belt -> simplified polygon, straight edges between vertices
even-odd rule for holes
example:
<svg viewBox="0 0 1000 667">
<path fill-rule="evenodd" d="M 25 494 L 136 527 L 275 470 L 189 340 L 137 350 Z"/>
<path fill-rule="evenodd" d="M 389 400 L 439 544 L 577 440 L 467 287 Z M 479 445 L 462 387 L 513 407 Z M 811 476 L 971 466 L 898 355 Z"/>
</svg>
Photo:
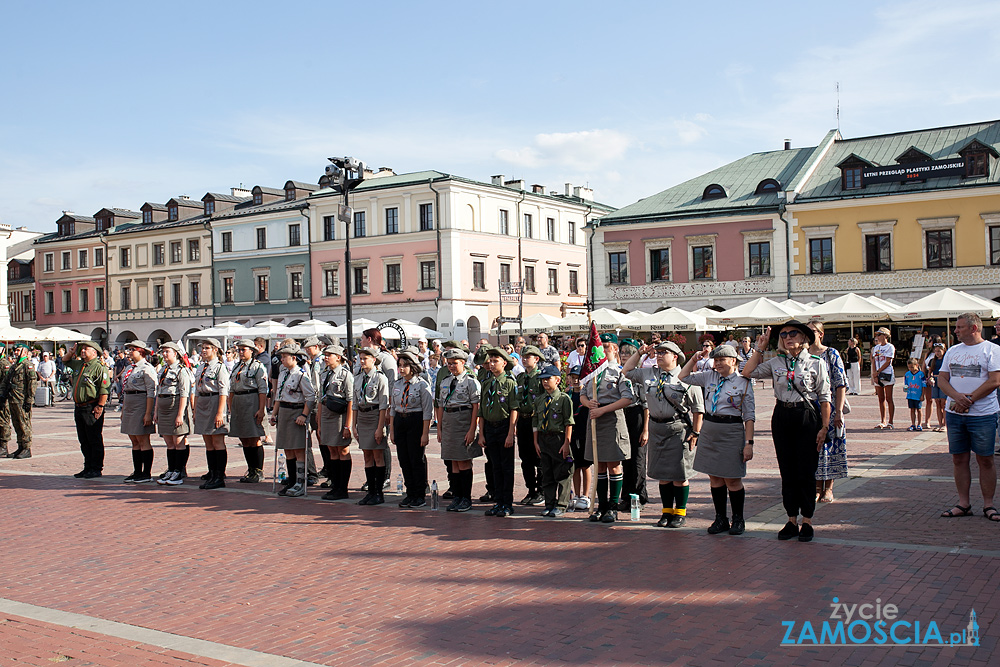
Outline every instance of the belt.
<svg viewBox="0 0 1000 667">
<path fill-rule="evenodd" d="M 88 407 L 93 407 L 98 404 L 95 398 L 94 400 L 86 402 L 75 402 L 75 406 L 79 408 Z"/>
<path fill-rule="evenodd" d="M 182 398 L 180 394 L 157 394 L 157 397 L 174 398 L 172 397 Z"/>
<path fill-rule="evenodd" d="M 678 421 L 678 417 L 674 416 L 669 418 L 657 418 L 650 415 L 649 419 L 654 422 L 662 424 Z"/>
<path fill-rule="evenodd" d="M 306 404 L 302 403 L 296 403 L 283 401 L 279 401 L 279 406 L 283 408 L 296 409 L 301 409 Z"/>
<path fill-rule="evenodd" d="M 258 394 L 259 392 L 255 389 L 251 390 L 244 390 L 231 392 L 235 395 L 241 395 Z"/>
<path fill-rule="evenodd" d="M 146 394 L 146 390 L 127 390 L 123 392 L 123 393 L 127 395 Z"/>
<path fill-rule="evenodd" d="M 462 411 L 471 410 L 471 406 L 461 406 L 457 407 L 444 407 L 444 411 L 448 413 L 458 412 Z"/>
<path fill-rule="evenodd" d="M 356 410 L 359 412 L 369 412 L 377 410 L 379 410 L 378 406 L 373 406 L 369 407 L 360 407 Z"/>
<path fill-rule="evenodd" d="M 198 392 L 198 396 L 204 397 L 213 396 L 217 396 L 220 394 L 217 392 Z"/>
<path fill-rule="evenodd" d="M 775 405 L 787 409 L 803 409 L 807 406 L 804 401 L 790 402 L 785 401 L 777 400 Z"/>
<path fill-rule="evenodd" d="M 397 412 L 395 416 L 403 417 L 407 417 L 422 416 L 424 411 L 407 411 L 405 412 Z"/>
<path fill-rule="evenodd" d="M 704 414 L 704 419 L 711 422 L 718 423 L 743 423 L 743 419 L 741 416 L 729 415 L 724 415 Z"/>
</svg>

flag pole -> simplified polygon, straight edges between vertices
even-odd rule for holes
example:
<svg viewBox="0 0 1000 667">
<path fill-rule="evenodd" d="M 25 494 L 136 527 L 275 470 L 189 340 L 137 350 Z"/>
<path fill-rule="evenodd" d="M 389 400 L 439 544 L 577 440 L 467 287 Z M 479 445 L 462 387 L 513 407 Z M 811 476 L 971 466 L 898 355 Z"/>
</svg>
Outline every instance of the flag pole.
<svg viewBox="0 0 1000 667">
<path fill-rule="evenodd" d="M 599 467 L 598 446 L 596 432 L 596 421 L 590 418 L 590 411 L 588 410 L 588 425 L 589 430 L 593 456 L 591 482 L 588 492 L 591 502 L 591 510 L 596 511 L 598 500 L 596 494 L 597 479 L 599 472 Z M 589 343 L 590 333 L 593 329 L 592 316 L 592 312 L 590 306 L 590 300 L 588 300 L 588 309 L 587 313 L 588 323 L 587 329 L 588 333 L 588 347 Z M 597 403 L 600 388 L 596 377 L 591 384 L 593 391 L 593 401 Z M 587 355 L 591 354 L 591 350 L 587 349 Z"/>
</svg>

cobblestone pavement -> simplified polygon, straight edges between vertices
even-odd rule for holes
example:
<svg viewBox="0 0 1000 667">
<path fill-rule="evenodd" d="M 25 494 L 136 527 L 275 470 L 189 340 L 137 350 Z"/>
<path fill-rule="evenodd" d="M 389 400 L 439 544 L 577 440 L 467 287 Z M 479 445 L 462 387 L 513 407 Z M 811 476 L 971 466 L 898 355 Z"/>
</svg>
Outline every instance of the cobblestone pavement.
<svg viewBox="0 0 1000 667">
<path fill-rule="evenodd" d="M 658 503 L 646 507 L 641 522 L 608 526 L 583 522 L 583 512 L 546 520 L 532 507 L 509 519 L 396 508 L 394 493 L 382 507 L 361 507 L 349 501 L 280 498 L 271 496 L 269 483 L 200 492 L 194 483 L 172 488 L 120 484 L 131 468 L 127 438 L 117 433 L 118 419 L 110 414 L 105 431 L 109 450 L 103 479 L 74 480 L 81 463 L 70 409 L 64 405 L 35 411 L 34 457 L 26 461 L 0 460 L 0 552 L 5 563 L 0 578 L 0 665 L 310 665 L 370 665 L 581 664 L 604 665 L 993 665 L 999 656 L 993 621 L 1000 609 L 995 573 L 1000 563 L 1000 525 L 986 521 L 974 478 L 974 517 L 941 519 L 937 515 L 956 500 L 943 433 L 907 433 L 908 411 L 899 409 L 894 432 L 872 430 L 878 416 L 874 396 L 852 397 L 848 428 L 851 477 L 836 484 L 836 501 L 817 509 L 817 538 L 811 545 L 774 539 L 784 519 L 768 422 L 773 399 L 763 390 L 758 399 L 757 453 L 747 479 L 748 532 L 741 537 L 706 535 L 713 513 L 705 476 L 693 479 L 688 528 L 657 529 Z M 793 640 L 808 620 L 817 632 L 830 615 L 833 598 L 850 605 L 865 602 L 897 605 L 899 619 L 937 625 L 944 639 L 967 626 L 972 608 L 978 617 L 981 646 L 783 646 L 787 622 L 794 622 Z M 434 437 L 428 451 L 432 478 L 444 479 Z M 231 447 L 229 474 L 234 478 L 245 470 L 240 449 Z M 189 473 L 204 472 L 203 449 L 193 448 Z M 476 494 L 483 493 L 482 462 L 478 462 Z M 358 455 L 352 487 L 363 479 Z M 157 441 L 157 473 L 162 467 L 162 441 Z"/>
</svg>

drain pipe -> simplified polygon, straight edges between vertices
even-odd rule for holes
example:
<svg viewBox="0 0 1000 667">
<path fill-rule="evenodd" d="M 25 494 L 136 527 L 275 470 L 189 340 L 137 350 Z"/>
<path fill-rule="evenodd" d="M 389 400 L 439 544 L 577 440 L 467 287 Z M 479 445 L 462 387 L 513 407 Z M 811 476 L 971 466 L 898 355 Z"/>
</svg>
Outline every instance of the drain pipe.
<svg viewBox="0 0 1000 667">
<path fill-rule="evenodd" d="M 442 290 L 442 249 L 440 222 L 440 192 L 433 187 L 433 178 L 428 178 L 428 186 L 435 196 L 435 201 L 433 215 L 433 220 L 436 237 L 436 267 L 435 267 L 437 291 L 437 296 L 434 300 L 436 324 L 440 327 L 440 315 L 439 308 L 443 293 Z"/>
<path fill-rule="evenodd" d="M 778 204 L 778 214 L 784 225 L 786 248 L 786 298 L 791 300 L 792 290 L 792 271 L 790 226 L 788 221 L 784 216 L 786 209 L 786 204 L 782 197 Z"/>
</svg>

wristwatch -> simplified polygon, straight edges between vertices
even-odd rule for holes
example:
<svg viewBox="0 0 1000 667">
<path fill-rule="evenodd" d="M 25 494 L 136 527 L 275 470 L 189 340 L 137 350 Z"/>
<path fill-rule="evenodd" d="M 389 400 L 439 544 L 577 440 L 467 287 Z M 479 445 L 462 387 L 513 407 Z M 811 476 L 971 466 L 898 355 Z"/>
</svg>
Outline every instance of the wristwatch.
<svg viewBox="0 0 1000 667">
<path fill-rule="evenodd" d="M 698 437 L 700 437 L 700 432 L 696 431 L 692 431 L 691 434 L 692 435 Z"/>
<path fill-rule="evenodd" d="M 753 446 L 754 444 L 754 440 L 752 439 L 748 440 L 747 439 L 745 445 Z"/>
</svg>

